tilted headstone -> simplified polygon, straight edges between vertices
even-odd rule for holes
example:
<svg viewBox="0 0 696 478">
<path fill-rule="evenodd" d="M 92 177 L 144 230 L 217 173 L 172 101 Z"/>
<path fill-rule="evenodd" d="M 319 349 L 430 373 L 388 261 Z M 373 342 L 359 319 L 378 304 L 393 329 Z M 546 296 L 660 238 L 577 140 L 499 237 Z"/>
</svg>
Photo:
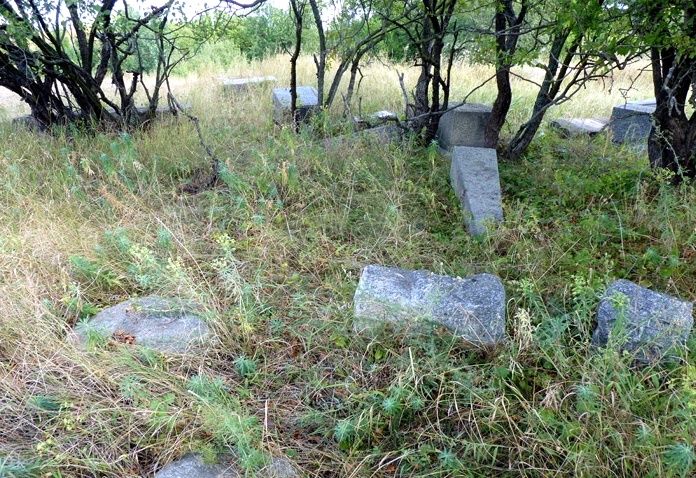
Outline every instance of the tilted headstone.
<svg viewBox="0 0 696 478">
<path fill-rule="evenodd" d="M 581 118 L 564 118 L 552 121 L 551 126 L 560 132 L 561 135 L 565 137 L 594 136 L 604 131 L 608 123 L 607 121 L 599 119 Z"/>
<path fill-rule="evenodd" d="M 297 96 L 297 121 L 302 122 L 308 119 L 312 113 L 319 108 L 318 99 L 318 94 L 315 88 L 307 86 L 300 86 L 296 88 Z M 291 106 L 291 95 L 290 88 L 275 88 L 273 91 L 274 115 L 274 120 L 278 125 L 292 123 Z"/>
<path fill-rule="evenodd" d="M 254 77 L 232 78 L 221 78 L 223 90 L 230 93 L 238 93 L 246 91 L 251 88 L 265 85 L 277 82 L 276 76 L 256 76 Z"/>
<path fill-rule="evenodd" d="M 437 137 L 440 147 L 445 150 L 450 150 L 457 146 L 461 146 L 484 147 L 486 126 L 490 117 L 492 109 L 490 106 L 479 104 L 464 104 L 445 113 L 440 119 L 438 128 Z"/>
<path fill-rule="evenodd" d="M 167 465 L 154 474 L 154 478 L 240 478 L 244 475 L 240 472 L 238 467 L 231 456 L 226 456 L 219 464 L 205 464 L 200 455 L 191 453 L 178 460 Z M 299 478 L 299 474 L 292 464 L 285 458 L 276 457 L 265 467 L 253 475 L 262 478 Z"/>
<path fill-rule="evenodd" d="M 211 333 L 207 324 L 198 314 L 195 305 L 184 301 L 156 296 L 150 296 L 129 300 L 103 310 L 88 321 L 78 324 L 75 331 L 80 342 L 85 343 L 92 332 L 119 341 L 147 347 L 164 352 L 183 353 L 209 339 Z"/>
<path fill-rule="evenodd" d="M 505 313 L 506 301 L 504 288 L 499 278 L 490 274 L 478 274 L 465 279 L 440 275 L 425 271 L 414 271 L 375 265 L 369 265 L 363 269 L 354 298 L 355 330 L 359 332 L 368 331 L 389 324 L 397 328 L 417 333 L 425 333 L 435 325 L 444 326 L 470 344 L 476 346 L 493 346 L 503 341 L 505 333 Z"/>
<path fill-rule="evenodd" d="M 498 169 L 497 154 L 494 149 L 471 147 L 455 147 L 451 156 L 451 166 L 450 173 L 452 185 L 460 202 L 465 216 L 465 220 L 470 234 L 477 236 L 486 233 L 488 225 L 503 221 L 502 197 Z"/>
<path fill-rule="evenodd" d="M 605 347 L 614 338 L 620 348 L 634 355 L 637 362 L 650 363 L 660 360 L 671 350 L 684 346 L 693 326 L 693 304 L 667 295 L 655 292 L 626 280 L 617 280 L 609 286 L 600 302 L 597 314 L 597 327 L 593 333 L 592 344 Z"/>
<path fill-rule="evenodd" d="M 614 142 L 619 144 L 628 143 L 634 143 L 639 144 L 646 143 L 651 131 L 653 123 L 652 116 L 656 108 L 656 104 L 654 100 L 643 100 L 645 101 L 632 102 L 614 107 L 612 113 L 609 126 L 612 132 L 612 138 Z"/>
</svg>

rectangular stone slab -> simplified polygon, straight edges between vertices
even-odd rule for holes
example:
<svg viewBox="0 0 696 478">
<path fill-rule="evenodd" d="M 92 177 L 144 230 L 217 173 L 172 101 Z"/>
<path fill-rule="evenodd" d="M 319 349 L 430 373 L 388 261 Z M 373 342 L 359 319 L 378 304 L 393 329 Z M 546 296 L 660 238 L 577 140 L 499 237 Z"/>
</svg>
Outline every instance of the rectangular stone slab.
<svg viewBox="0 0 696 478">
<path fill-rule="evenodd" d="M 609 126 L 612 132 L 612 140 L 616 143 L 620 144 L 627 143 L 634 143 L 639 144 L 646 143 L 652 128 L 652 116 L 656 108 L 655 100 L 644 100 L 642 101 L 628 103 L 614 107 Z"/>
<path fill-rule="evenodd" d="M 495 149 L 470 147 L 455 147 L 451 156 L 451 166 L 450 173 L 452 185 L 464 211 L 466 224 L 470 233 L 477 236 L 486 233 L 488 224 L 501 222 L 503 218 L 502 197 L 498 169 L 497 154 Z"/>
<path fill-rule="evenodd" d="M 297 107 L 298 121 L 302 122 L 308 119 L 311 114 L 319 108 L 318 99 L 318 94 L 315 88 L 307 86 L 297 86 Z M 292 123 L 291 112 L 291 97 L 290 88 L 273 88 L 274 120 L 278 125 Z"/>
<path fill-rule="evenodd" d="M 562 136 L 567 137 L 589 136 L 593 136 L 603 131 L 606 127 L 608 123 L 606 120 L 587 118 L 564 118 L 551 121 L 551 126 L 559 131 Z"/>
<path fill-rule="evenodd" d="M 438 128 L 437 137 L 440 147 L 445 150 L 450 150 L 457 146 L 485 147 L 485 131 L 487 123 L 490 117 L 492 108 L 490 106 L 479 104 L 465 104 L 443 114 L 440 120 Z"/>
<path fill-rule="evenodd" d="M 504 341 L 505 332 L 505 316 L 506 298 L 504 288 L 499 278 L 490 274 L 478 274 L 465 279 L 435 274 L 427 271 L 415 271 L 375 265 L 369 265 L 363 269 L 354 298 L 355 330 L 359 332 L 368 331 L 386 324 L 418 333 L 427 333 L 435 325 L 444 326 L 470 344 L 477 346 L 492 346 Z"/>
<path fill-rule="evenodd" d="M 221 78 L 223 88 L 226 92 L 235 93 L 246 91 L 252 87 L 259 86 L 270 83 L 274 83 L 278 80 L 273 76 L 254 76 L 256 77 L 232 78 Z"/>
</svg>

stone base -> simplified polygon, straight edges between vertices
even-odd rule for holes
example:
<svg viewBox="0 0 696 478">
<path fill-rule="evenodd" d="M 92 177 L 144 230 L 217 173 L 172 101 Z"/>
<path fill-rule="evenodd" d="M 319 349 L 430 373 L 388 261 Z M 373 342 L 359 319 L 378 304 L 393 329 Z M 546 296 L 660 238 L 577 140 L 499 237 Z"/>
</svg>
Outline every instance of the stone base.
<svg viewBox="0 0 696 478">
<path fill-rule="evenodd" d="M 494 149 L 470 147 L 455 147 L 451 155 L 451 167 L 450 172 L 452 185 L 460 202 L 465 215 L 465 219 L 469 232 L 473 235 L 481 235 L 487 233 L 487 227 L 493 223 L 497 223 L 503 221 L 502 198 L 496 153 Z"/>
<path fill-rule="evenodd" d="M 485 130 L 491 114 L 491 107 L 486 105 L 478 104 L 464 104 L 442 115 L 438 127 L 437 138 L 441 148 L 448 150 L 458 146 L 485 147 Z"/>
</svg>

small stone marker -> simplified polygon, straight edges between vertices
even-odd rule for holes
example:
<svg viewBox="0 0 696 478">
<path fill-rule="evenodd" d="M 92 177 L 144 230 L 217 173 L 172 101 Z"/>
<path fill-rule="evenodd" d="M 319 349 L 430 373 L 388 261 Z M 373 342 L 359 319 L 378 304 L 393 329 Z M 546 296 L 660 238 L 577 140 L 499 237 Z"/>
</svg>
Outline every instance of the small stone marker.
<svg viewBox="0 0 696 478">
<path fill-rule="evenodd" d="M 494 149 L 470 147 L 455 147 L 451 156 L 451 168 L 450 172 L 452 185 L 464 211 L 466 223 L 470 234 L 477 236 L 486 233 L 488 224 L 500 222 L 503 220 L 502 199 L 497 161 L 497 154 Z"/>
<path fill-rule="evenodd" d="M 485 147 L 485 134 L 486 126 L 491 114 L 492 109 L 490 106 L 479 104 L 464 104 L 442 115 L 439 122 L 437 137 L 440 147 L 445 150 L 450 150 L 457 146 Z"/>
<path fill-rule="evenodd" d="M 256 76 L 254 77 L 230 78 L 221 78 L 221 80 L 224 91 L 232 93 L 238 93 L 246 91 L 254 87 L 277 82 L 276 76 Z"/>
<path fill-rule="evenodd" d="M 103 310 L 87 322 L 78 325 L 75 331 L 80 342 L 84 343 L 91 332 L 99 333 L 125 343 L 140 345 L 164 352 L 183 353 L 208 339 L 210 335 L 209 326 L 196 314 L 194 305 L 175 299 L 170 299 L 157 296 L 149 296 L 129 300 Z"/>
<path fill-rule="evenodd" d="M 558 119 L 551 122 L 551 126 L 559 131 L 561 135 L 567 138 L 582 136 L 594 136 L 604 131 L 608 123 L 607 121 L 599 119 L 579 118 L 567 118 L 563 119 Z"/>
<path fill-rule="evenodd" d="M 237 466 L 229 456 L 222 460 L 222 463 L 209 465 L 204 463 L 200 455 L 191 453 L 182 458 L 167 465 L 156 473 L 153 478 L 240 478 L 244 475 L 239 472 Z M 270 464 L 254 475 L 260 478 L 299 478 L 299 475 L 290 461 L 285 458 L 276 457 L 272 459 Z"/>
<path fill-rule="evenodd" d="M 617 280 L 608 287 L 599 305 L 597 316 L 598 323 L 593 335 L 592 344 L 605 347 L 613 334 L 621 334 L 620 338 L 626 338 L 620 345 L 621 349 L 635 355 L 636 361 L 642 363 L 651 363 L 661 359 L 673 348 L 684 346 L 693 326 L 693 304 L 679 300 L 670 296 L 652 291 L 626 280 Z"/>
<path fill-rule="evenodd" d="M 318 94 L 315 88 L 307 86 L 297 86 L 297 109 L 298 121 L 302 122 L 309 118 L 312 113 L 319 108 L 318 101 Z M 292 123 L 291 110 L 291 97 L 290 88 L 275 88 L 273 91 L 274 115 L 274 120 L 278 125 Z"/>
<path fill-rule="evenodd" d="M 478 274 L 465 279 L 440 275 L 425 271 L 413 271 L 375 265 L 369 265 L 363 269 L 354 298 L 354 329 L 358 332 L 367 331 L 385 324 L 392 324 L 398 328 L 424 332 L 434 324 L 444 326 L 469 343 L 476 346 L 493 346 L 503 341 L 505 332 L 505 313 L 506 301 L 504 288 L 499 278 L 490 274 Z"/>
<path fill-rule="evenodd" d="M 632 102 L 617 106 L 613 108 L 610 124 L 613 141 L 618 144 L 629 143 L 646 143 L 653 125 L 652 116 L 656 108 L 656 104 L 654 100 L 642 100 L 644 101 Z"/>
</svg>

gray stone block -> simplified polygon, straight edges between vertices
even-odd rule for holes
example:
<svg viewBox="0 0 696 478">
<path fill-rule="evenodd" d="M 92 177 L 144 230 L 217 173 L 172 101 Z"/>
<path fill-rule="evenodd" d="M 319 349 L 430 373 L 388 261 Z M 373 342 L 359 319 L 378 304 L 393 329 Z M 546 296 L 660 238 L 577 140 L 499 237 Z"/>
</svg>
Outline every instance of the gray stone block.
<svg viewBox="0 0 696 478">
<path fill-rule="evenodd" d="M 437 137 L 439 144 L 442 149 L 449 150 L 457 146 L 485 147 L 485 130 L 491 114 L 492 109 L 490 106 L 479 104 L 464 104 L 442 115 L 438 128 Z"/>
<path fill-rule="evenodd" d="M 632 102 L 614 107 L 609 125 L 612 132 L 612 138 L 614 142 L 619 144 L 628 143 L 634 143 L 641 144 L 646 143 L 653 125 L 652 116 L 656 108 L 655 100 L 643 100 L 645 101 Z"/>
<path fill-rule="evenodd" d="M 366 331 L 388 324 L 417 333 L 425 333 L 434 325 L 444 326 L 473 346 L 490 346 L 503 342 L 505 333 L 505 313 L 506 301 L 504 288 L 499 278 L 490 274 L 478 274 L 465 279 L 439 275 L 425 271 L 415 271 L 372 265 L 363 269 L 354 298 L 355 330 L 359 332 Z"/>
<path fill-rule="evenodd" d="M 648 289 L 626 280 L 617 280 L 608 287 L 599 305 L 597 316 L 597 327 L 593 333 L 592 344 L 605 347 L 613 336 L 619 340 L 620 348 L 634 355 L 637 362 L 650 363 L 663 359 L 670 350 L 685 344 L 693 326 L 693 304 Z"/>
<path fill-rule="evenodd" d="M 452 185 L 464 211 L 466 223 L 470 234 L 478 236 L 487 232 L 487 226 L 503 221 L 502 199 L 496 151 L 494 149 L 470 147 L 455 147 L 451 156 L 451 168 L 450 172 Z"/>
<path fill-rule="evenodd" d="M 182 458 L 167 465 L 154 474 L 154 478 L 240 478 L 244 476 L 239 470 L 232 457 L 228 455 L 220 463 L 208 465 L 204 463 L 199 454 L 188 454 Z M 277 457 L 272 459 L 268 466 L 258 472 L 254 476 L 261 478 L 300 478 L 298 472 L 287 458 Z"/>
<path fill-rule="evenodd" d="M 197 314 L 195 305 L 176 299 L 172 299 L 155 296 L 150 296 L 126 301 L 103 310 L 87 322 L 79 323 L 75 330 L 78 340 L 84 344 L 90 333 L 97 333 L 109 337 L 116 335 L 133 337 L 135 345 L 140 345 L 164 352 L 183 353 L 196 346 L 205 342 L 211 335 L 208 325 Z"/>
<path fill-rule="evenodd" d="M 258 87 L 277 82 L 276 76 L 256 76 L 254 77 L 232 78 L 221 78 L 220 80 L 224 91 L 230 93 L 238 93 L 247 91 L 255 87 Z"/>
<path fill-rule="evenodd" d="M 604 131 L 608 123 L 607 120 L 582 118 L 565 118 L 552 121 L 551 126 L 559 131 L 561 135 L 565 137 L 594 136 Z"/>
<path fill-rule="evenodd" d="M 319 107 L 318 100 L 318 94 L 315 88 L 307 86 L 297 86 L 297 109 L 298 121 L 302 122 L 307 120 Z M 291 97 L 290 88 L 275 88 L 273 91 L 274 115 L 274 121 L 279 125 L 292 123 L 291 110 Z"/>
</svg>

